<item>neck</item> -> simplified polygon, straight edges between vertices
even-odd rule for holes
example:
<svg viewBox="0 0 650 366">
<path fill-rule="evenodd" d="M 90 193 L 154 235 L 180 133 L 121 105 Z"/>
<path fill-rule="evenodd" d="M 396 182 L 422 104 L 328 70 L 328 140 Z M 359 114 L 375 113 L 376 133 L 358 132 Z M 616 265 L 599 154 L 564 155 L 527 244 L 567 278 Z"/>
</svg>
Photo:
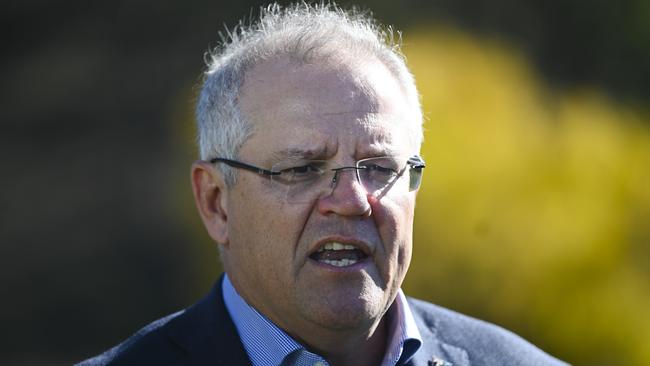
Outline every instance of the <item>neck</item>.
<svg viewBox="0 0 650 366">
<path fill-rule="evenodd" d="M 375 366 L 381 364 L 385 353 L 388 335 L 388 322 L 386 313 L 377 319 L 369 319 L 347 329 L 336 329 L 325 327 L 321 324 L 314 323 L 311 319 L 300 318 L 293 328 L 286 325 L 282 317 L 276 316 L 277 312 L 269 311 L 263 312 L 256 308 L 261 313 L 310 351 L 324 357 L 331 366 Z M 255 301 L 248 297 L 246 291 L 242 291 L 233 277 L 228 276 L 238 294 L 250 305 L 255 308 Z M 297 333 L 295 329 L 302 329 Z"/>
<path fill-rule="evenodd" d="M 331 366 L 373 366 L 380 365 L 383 359 L 385 352 L 387 340 L 387 322 L 384 315 L 377 324 L 372 327 L 369 332 L 361 334 L 348 331 L 338 331 L 325 335 L 320 332 L 316 338 L 316 333 L 308 339 L 302 338 L 296 339 L 308 349 L 324 357 Z"/>
</svg>

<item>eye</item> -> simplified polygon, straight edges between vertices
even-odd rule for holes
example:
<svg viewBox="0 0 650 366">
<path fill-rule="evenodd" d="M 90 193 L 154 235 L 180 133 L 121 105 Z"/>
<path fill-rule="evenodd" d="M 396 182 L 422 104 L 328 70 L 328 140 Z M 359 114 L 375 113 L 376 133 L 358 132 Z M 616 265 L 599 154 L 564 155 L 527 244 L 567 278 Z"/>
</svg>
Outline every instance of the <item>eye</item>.
<svg viewBox="0 0 650 366">
<path fill-rule="evenodd" d="M 370 174 L 377 174 L 392 175 L 397 174 L 397 171 L 391 168 L 382 166 L 378 164 L 374 163 L 369 163 L 371 164 L 364 165 L 364 169 Z"/>
<path fill-rule="evenodd" d="M 323 171 L 319 164 L 312 162 L 312 163 L 283 169 L 282 172 L 289 180 L 293 182 L 302 181 L 307 181 L 316 179 L 322 175 Z"/>
<path fill-rule="evenodd" d="M 373 158 L 364 160 L 359 162 L 359 177 L 367 187 L 372 187 L 372 189 L 381 189 L 395 180 L 400 174 L 399 162 L 396 159 L 388 157 L 382 157 L 378 158 Z"/>
<path fill-rule="evenodd" d="M 311 164 L 307 164 L 309 165 L 304 165 L 290 168 L 285 170 L 295 175 L 302 175 L 309 174 L 319 171 Z"/>
</svg>

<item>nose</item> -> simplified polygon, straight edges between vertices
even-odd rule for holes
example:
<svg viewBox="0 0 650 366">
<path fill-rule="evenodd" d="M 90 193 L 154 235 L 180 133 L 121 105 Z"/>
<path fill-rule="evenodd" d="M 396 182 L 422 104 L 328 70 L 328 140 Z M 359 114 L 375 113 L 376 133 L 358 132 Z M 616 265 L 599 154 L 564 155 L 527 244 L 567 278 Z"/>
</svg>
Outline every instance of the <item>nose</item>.
<svg viewBox="0 0 650 366">
<path fill-rule="evenodd" d="M 337 214 L 343 216 L 369 216 L 371 212 L 371 208 L 366 190 L 360 183 L 357 178 L 356 169 L 352 168 L 350 169 L 343 169 L 335 170 L 331 183 L 331 192 L 327 195 L 321 196 L 318 200 L 318 208 L 320 213 L 325 215 L 330 214 Z"/>
</svg>

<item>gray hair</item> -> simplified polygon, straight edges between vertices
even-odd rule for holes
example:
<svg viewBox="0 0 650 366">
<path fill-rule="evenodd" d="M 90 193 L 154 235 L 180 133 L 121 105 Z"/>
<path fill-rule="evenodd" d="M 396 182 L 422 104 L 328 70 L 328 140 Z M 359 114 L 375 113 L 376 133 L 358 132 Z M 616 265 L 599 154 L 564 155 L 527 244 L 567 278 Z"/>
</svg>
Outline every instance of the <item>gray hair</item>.
<svg viewBox="0 0 650 366">
<path fill-rule="evenodd" d="M 242 114 L 238 106 L 239 92 L 248 70 L 265 60 L 281 55 L 303 62 L 346 54 L 376 57 L 395 75 L 407 97 L 411 101 L 419 123 L 413 134 L 419 146 L 422 140 L 422 116 L 419 99 L 413 78 L 406 65 L 392 29 L 380 27 L 371 16 L 355 10 L 345 11 L 330 2 L 313 5 L 300 3 L 283 8 L 276 3 L 261 9 L 261 16 L 256 22 L 246 25 L 242 22 L 222 37 L 222 45 L 206 54 L 207 69 L 196 109 L 200 157 L 205 160 L 216 157 L 236 159 L 239 149 L 251 135 L 253 128 Z M 219 163 L 227 185 L 232 187 L 236 178 L 234 170 Z"/>
</svg>

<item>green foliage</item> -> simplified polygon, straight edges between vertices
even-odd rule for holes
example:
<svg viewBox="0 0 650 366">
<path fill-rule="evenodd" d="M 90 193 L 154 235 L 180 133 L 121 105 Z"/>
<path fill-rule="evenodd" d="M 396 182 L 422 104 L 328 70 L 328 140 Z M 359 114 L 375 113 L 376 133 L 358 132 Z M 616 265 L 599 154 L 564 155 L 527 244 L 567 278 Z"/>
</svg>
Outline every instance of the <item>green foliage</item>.
<svg viewBox="0 0 650 366">
<path fill-rule="evenodd" d="M 553 354 L 575 364 L 605 365 L 650 364 L 650 351 L 646 345 L 650 335 L 650 181 L 650 116 L 608 100 L 596 89 L 552 91 L 542 83 L 521 56 L 494 40 L 473 39 L 451 30 L 424 30 L 408 32 L 405 51 L 419 86 L 427 120 L 423 153 L 428 165 L 418 199 L 413 260 L 405 286 L 408 293 L 500 324 L 517 332 Z"/>
</svg>

